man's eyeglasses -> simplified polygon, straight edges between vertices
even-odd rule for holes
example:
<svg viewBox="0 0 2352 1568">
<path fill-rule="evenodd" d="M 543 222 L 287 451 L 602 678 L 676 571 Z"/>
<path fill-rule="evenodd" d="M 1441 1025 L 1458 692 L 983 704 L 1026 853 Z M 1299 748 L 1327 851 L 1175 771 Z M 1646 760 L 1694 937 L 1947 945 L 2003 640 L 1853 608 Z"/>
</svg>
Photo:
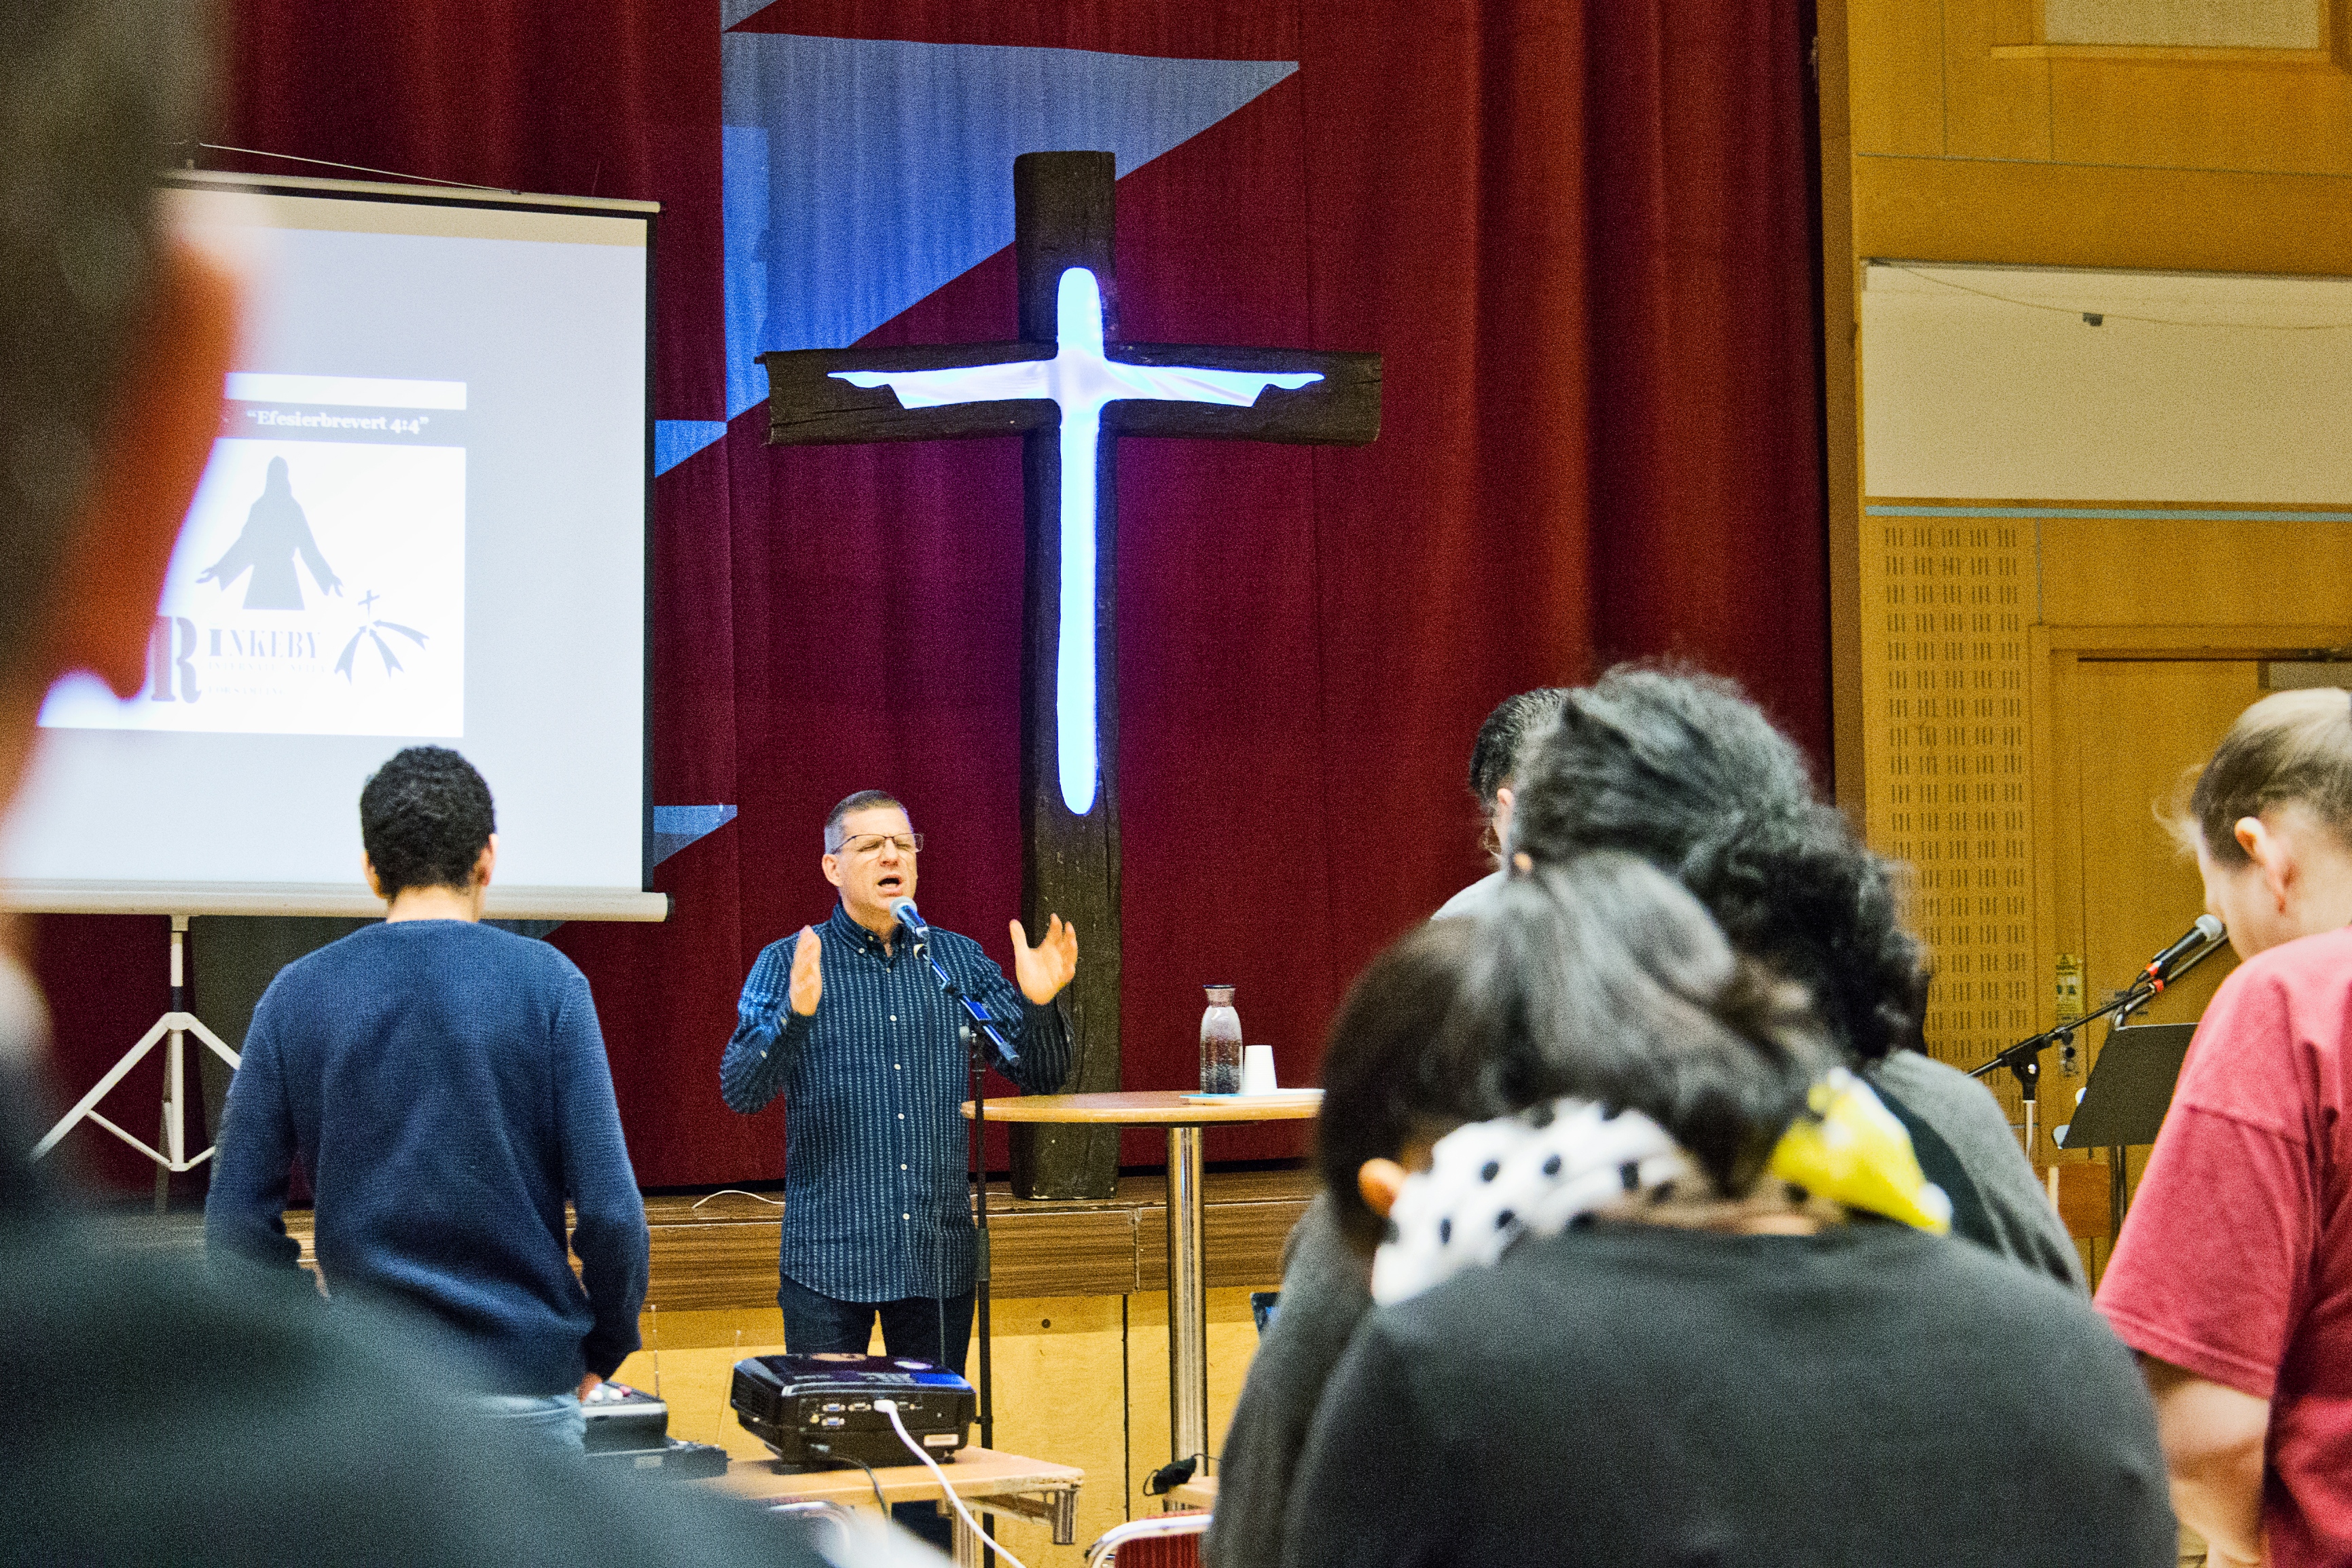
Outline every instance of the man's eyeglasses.
<svg viewBox="0 0 2352 1568">
<path fill-rule="evenodd" d="M 901 855 L 910 855 L 921 851 L 925 836 L 917 832 L 907 835 L 858 835 L 845 840 L 839 852 L 858 858 L 865 858 L 878 854 L 885 843 L 892 844 Z"/>
</svg>

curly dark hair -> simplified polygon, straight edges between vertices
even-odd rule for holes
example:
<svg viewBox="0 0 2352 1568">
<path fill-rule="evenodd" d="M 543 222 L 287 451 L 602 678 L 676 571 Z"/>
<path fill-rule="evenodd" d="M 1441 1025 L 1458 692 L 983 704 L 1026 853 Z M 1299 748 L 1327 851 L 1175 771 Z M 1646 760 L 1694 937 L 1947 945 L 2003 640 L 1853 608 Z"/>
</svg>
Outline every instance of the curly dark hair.
<svg viewBox="0 0 2352 1568">
<path fill-rule="evenodd" d="M 388 759 L 365 781 L 360 801 L 362 843 L 383 895 L 388 900 L 411 888 L 470 889 L 478 859 L 496 829 L 492 796 L 482 776 L 457 750 L 422 745 L 406 748 Z"/>
<path fill-rule="evenodd" d="M 1643 1112 L 1675 1136 L 1726 1196 L 1748 1192 L 1817 1077 L 1838 1059 L 1801 989 L 1736 952 L 1691 893 L 1636 855 L 1601 852 L 1507 881 L 1492 908 L 1475 919 L 1430 922 L 1391 946 L 1358 979 L 1333 1026 L 1324 1064 L 1317 1158 L 1343 1231 L 1362 1247 L 1377 1242 L 1381 1228 L 1356 1184 L 1365 1160 L 1400 1157 L 1407 1142 L 1571 1096 Z"/>
<path fill-rule="evenodd" d="M 1896 1049 L 1918 1046 L 1929 975 L 1919 943 L 1902 927 L 1891 866 L 1860 842 L 1843 815 L 1817 797 L 1802 756 L 1733 682 L 1680 668 L 1622 664 L 1569 695 L 1555 722 L 1531 741 L 1518 778 L 1510 847 L 1539 862 L 1559 862 L 1601 848 L 1634 852 L 1677 879 L 1704 904 L 1738 950 L 1805 987 L 1830 1035 L 1856 1060 L 1874 1061 Z"/>
</svg>

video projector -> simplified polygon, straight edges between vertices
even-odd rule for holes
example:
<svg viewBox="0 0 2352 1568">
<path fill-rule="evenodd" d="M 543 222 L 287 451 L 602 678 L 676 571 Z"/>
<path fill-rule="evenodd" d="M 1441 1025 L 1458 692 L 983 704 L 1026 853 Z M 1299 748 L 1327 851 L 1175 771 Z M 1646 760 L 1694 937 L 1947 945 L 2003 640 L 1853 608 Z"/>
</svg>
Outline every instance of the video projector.
<svg viewBox="0 0 2352 1568">
<path fill-rule="evenodd" d="M 887 1415 L 873 1408 L 877 1397 L 893 1401 L 910 1437 L 936 1459 L 946 1459 L 965 1445 L 977 1407 L 973 1389 L 961 1375 L 923 1360 L 848 1354 L 785 1354 L 745 1358 L 734 1367 L 730 1402 L 742 1426 L 757 1437 L 788 1467 L 805 1469 L 845 1467 L 854 1461 L 876 1467 L 915 1463 Z"/>
</svg>

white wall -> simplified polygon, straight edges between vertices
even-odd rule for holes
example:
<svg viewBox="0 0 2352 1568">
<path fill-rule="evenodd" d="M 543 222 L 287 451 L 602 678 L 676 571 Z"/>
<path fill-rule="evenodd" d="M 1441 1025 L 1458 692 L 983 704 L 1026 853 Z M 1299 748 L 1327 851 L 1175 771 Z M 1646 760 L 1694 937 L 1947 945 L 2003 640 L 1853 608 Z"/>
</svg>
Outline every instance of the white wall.
<svg viewBox="0 0 2352 1568">
<path fill-rule="evenodd" d="M 1873 263 L 1865 267 L 1860 312 L 1864 494 L 1874 498 L 2324 504 L 2352 502 L 2352 279 Z"/>
</svg>

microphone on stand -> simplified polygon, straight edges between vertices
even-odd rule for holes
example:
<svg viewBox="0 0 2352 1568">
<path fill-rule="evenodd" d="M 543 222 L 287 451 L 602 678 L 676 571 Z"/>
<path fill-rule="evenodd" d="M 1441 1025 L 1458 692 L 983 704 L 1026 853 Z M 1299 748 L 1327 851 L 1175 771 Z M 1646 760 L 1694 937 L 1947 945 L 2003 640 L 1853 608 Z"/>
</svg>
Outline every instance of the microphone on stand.
<svg viewBox="0 0 2352 1568">
<path fill-rule="evenodd" d="M 2209 913 L 2200 915 L 2189 930 L 2158 954 L 2143 969 L 2135 984 L 2146 984 L 2159 993 L 2168 982 L 2189 966 L 2185 963 L 2226 937 L 2224 924 Z"/>
<path fill-rule="evenodd" d="M 2126 988 L 2105 1005 L 2085 1015 L 2011 1046 L 1969 1072 L 1971 1077 L 1979 1077 L 2004 1066 L 2016 1074 L 2025 1096 L 2029 1151 L 2033 1147 L 2032 1130 L 2041 1052 L 2053 1043 L 2071 1043 L 2074 1034 L 2102 1016 L 2114 1016 L 2113 1029 L 2126 1026 L 2134 1011 L 2148 1004 L 2167 985 L 2214 953 L 2227 937 L 2222 921 L 2209 914 L 2200 915 L 2188 932 L 2157 954 Z"/>
<path fill-rule="evenodd" d="M 963 993 L 936 957 L 928 953 L 929 928 L 912 900 L 902 898 L 892 901 L 888 906 L 899 927 L 907 932 L 916 945 L 916 950 L 931 966 L 944 994 L 962 1008 L 972 1024 L 977 1026 L 996 1047 L 1001 1058 L 1009 1066 L 1019 1063 L 1021 1054 L 996 1027 L 998 1021 L 983 1003 Z"/>
</svg>

